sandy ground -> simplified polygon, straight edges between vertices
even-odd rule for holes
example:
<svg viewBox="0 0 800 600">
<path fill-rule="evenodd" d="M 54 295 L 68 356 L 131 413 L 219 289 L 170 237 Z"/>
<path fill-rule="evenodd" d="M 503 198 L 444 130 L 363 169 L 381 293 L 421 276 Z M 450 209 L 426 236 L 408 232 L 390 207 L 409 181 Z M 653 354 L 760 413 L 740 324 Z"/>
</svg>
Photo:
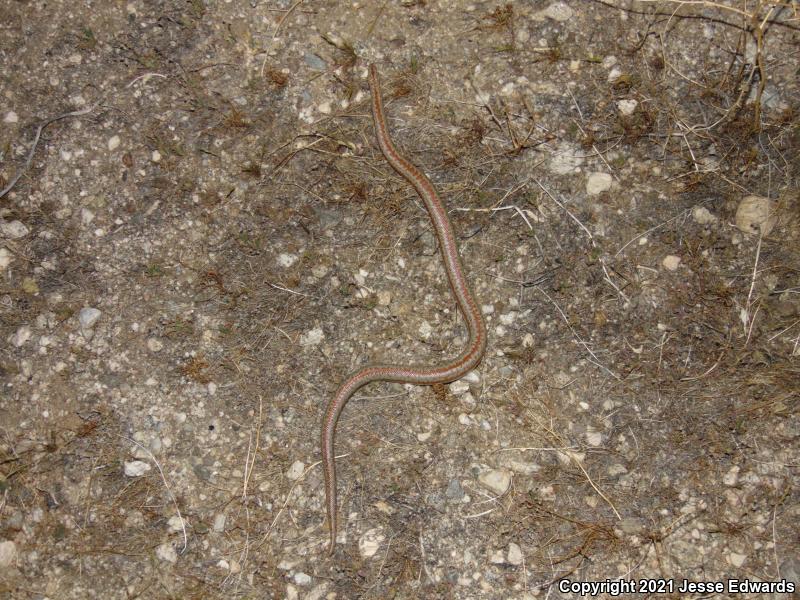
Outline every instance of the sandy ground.
<svg viewBox="0 0 800 600">
<path fill-rule="evenodd" d="M 6 598 L 725 598 L 740 585 L 766 584 L 737 598 L 788 598 L 800 578 L 799 427 L 800 335 L 798 7 L 790 2 L 447 2 L 434 0 L 253 2 L 85 2 L 0 0 L 0 190 L 0 446 L 0 595 Z M 336 554 L 329 558 L 318 438 L 324 406 L 348 370 L 370 361 L 435 362 L 459 353 L 467 335 L 448 289 L 429 220 L 413 189 L 390 169 L 374 142 L 365 77 L 370 62 L 381 71 L 390 129 L 402 151 L 432 178 L 450 212 L 464 263 L 489 327 L 489 349 L 479 369 L 449 386 L 369 385 L 346 407 L 337 436 L 341 534 Z"/>
</svg>

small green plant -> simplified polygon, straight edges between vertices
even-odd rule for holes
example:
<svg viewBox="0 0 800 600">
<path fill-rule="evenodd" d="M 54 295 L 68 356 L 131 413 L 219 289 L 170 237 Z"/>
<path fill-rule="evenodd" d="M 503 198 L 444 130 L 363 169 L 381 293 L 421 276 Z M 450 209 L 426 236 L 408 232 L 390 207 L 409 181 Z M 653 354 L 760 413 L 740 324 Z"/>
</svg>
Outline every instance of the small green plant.
<svg viewBox="0 0 800 600">
<path fill-rule="evenodd" d="M 162 277 L 165 273 L 163 266 L 159 263 L 149 263 L 145 268 L 144 272 L 146 277 L 151 277 L 153 278 L 158 277 Z"/>
<path fill-rule="evenodd" d="M 80 49 L 87 50 L 94 50 L 98 44 L 98 41 L 92 29 L 88 27 L 84 27 L 81 35 L 79 38 L 78 45 Z"/>
</svg>

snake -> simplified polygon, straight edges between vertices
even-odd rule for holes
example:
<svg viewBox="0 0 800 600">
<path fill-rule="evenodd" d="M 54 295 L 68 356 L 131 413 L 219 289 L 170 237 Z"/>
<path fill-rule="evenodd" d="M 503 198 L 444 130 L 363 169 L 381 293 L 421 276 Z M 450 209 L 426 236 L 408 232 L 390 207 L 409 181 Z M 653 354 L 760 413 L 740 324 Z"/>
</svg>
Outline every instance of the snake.
<svg viewBox="0 0 800 600">
<path fill-rule="evenodd" d="M 370 65 L 368 77 L 374 126 L 379 147 L 390 166 L 413 187 L 425 205 L 436 235 L 450 289 L 466 324 L 469 339 L 461 353 L 450 361 L 429 365 L 408 365 L 373 363 L 365 365 L 348 375 L 328 402 L 324 415 L 321 436 L 321 445 L 328 528 L 330 533 L 329 554 L 334 554 L 337 534 L 337 484 L 334 446 L 337 424 L 343 409 L 354 393 L 367 384 L 378 381 L 427 385 L 450 383 L 460 378 L 479 365 L 486 350 L 487 338 L 485 322 L 465 275 L 452 225 L 445 209 L 431 181 L 415 166 L 397 151 L 390 136 L 383 108 L 378 72 L 375 65 Z"/>
</svg>

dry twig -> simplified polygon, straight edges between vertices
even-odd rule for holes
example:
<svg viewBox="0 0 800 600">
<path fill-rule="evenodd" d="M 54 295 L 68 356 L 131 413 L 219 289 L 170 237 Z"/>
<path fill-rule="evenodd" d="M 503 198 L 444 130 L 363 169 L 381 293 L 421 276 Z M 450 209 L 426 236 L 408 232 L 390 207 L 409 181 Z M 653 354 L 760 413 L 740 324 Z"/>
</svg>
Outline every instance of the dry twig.
<svg viewBox="0 0 800 600">
<path fill-rule="evenodd" d="M 38 125 L 35 136 L 24 165 L 18 171 L 6 187 L 0 190 L 0 198 L 3 198 L 13 188 L 24 173 L 29 167 L 43 130 L 52 123 L 65 118 L 85 115 L 93 111 L 99 104 L 99 102 L 83 109 L 66 113 L 47 119 Z"/>
</svg>

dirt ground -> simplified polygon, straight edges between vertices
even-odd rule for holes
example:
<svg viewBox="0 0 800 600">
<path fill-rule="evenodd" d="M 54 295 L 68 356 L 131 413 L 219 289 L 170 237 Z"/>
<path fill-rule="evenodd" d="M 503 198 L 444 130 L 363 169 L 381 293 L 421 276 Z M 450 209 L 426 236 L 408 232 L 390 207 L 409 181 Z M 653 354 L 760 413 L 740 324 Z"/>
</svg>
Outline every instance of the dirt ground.
<svg viewBox="0 0 800 600">
<path fill-rule="evenodd" d="M 799 388 L 800 379 L 799 8 L 795 2 L 377 0 L 90 2 L 0 0 L 0 557 L 0 596 L 7 598 L 700 598 L 729 597 L 737 585 L 770 584 L 739 598 L 789 598 L 800 579 Z M 428 217 L 414 190 L 389 167 L 375 143 L 365 75 L 370 62 L 380 70 L 390 130 L 400 149 L 432 178 L 451 214 L 464 264 L 489 328 L 488 352 L 477 370 L 450 386 L 369 385 L 350 402 L 338 427 L 340 544 L 329 558 L 319 438 L 323 407 L 347 372 L 368 361 L 438 362 L 461 351 L 467 334 L 449 291 Z M 575 582 L 606 584 L 583 597 Z"/>
</svg>

